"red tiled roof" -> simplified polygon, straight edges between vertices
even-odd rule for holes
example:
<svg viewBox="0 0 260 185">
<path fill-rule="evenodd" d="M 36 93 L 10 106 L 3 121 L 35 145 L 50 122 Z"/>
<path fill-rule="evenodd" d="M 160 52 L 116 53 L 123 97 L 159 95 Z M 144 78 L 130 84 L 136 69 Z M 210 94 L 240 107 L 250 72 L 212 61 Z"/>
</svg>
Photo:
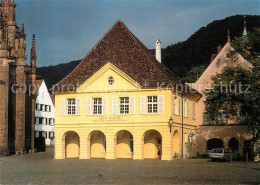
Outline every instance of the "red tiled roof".
<svg viewBox="0 0 260 185">
<path fill-rule="evenodd" d="M 41 80 L 36 80 L 36 84 L 34 85 L 36 85 L 35 92 L 37 93 L 41 84 L 42 84 L 43 80 L 44 79 L 39 79 Z"/>
<path fill-rule="evenodd" d="M 181 79 L 174 75 L 169 69 L 159 62 L 156 59 L 151 51 L 143 45 L 139 39 L 134 36 L 121 20 L 118 20 L 92 49 L 84 58 L 72 72 L 63 79 L 54 87 L 54 91 L 57 92 L 59 86 L 59 90 L 63 89 L 63 91 L 70 90 L 77 83 L 81 84 L 83 83 L 96 72 L 107 63 L 110 62 L 137 82 L 142 86 L 145 84 L 149 86 L 145 87 L 156 87 L 158 83 L 165 83 L 165 85 L 172 84 L 181 84 Z"/>
</svg>

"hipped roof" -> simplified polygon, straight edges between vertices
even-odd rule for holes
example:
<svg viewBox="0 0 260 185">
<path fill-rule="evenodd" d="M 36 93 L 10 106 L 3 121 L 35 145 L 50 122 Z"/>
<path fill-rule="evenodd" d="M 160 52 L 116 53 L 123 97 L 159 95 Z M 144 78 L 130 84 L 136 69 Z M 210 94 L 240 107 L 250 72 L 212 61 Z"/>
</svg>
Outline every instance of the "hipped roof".
<svg viewBox="0 0 260 185">
<path fill-rule="evenodd" d="M 166 87 L 169 84 L 181 84 L 181 79 L 176 76 L 166 67 L 162 63 L 158 62 L 153 54 L 126 26 L 121 20 L 118 20 L 99 41 L 77 66 L 72 72 L 63 79 L 54 87 L 54 91 L 61 91 L 61 89 L 64 91 L 69 90 L 71 91 L 74 85 L 83 83 L 102 67 L 109 62 L 111 63 L 129 76 L 143 87 L 149 88 L 150 87 L 157 87 L 157 85 L 164 83 Z M 200 95 L 197 91 L 195 94 Z"/>
</svg>

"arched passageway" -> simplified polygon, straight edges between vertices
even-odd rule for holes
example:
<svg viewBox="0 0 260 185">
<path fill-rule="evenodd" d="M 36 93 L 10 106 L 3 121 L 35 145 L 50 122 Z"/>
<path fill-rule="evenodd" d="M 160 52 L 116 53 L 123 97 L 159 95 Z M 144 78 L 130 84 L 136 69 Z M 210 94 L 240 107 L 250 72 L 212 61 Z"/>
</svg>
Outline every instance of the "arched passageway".
<svg viewBox="0 0 260 185">
<path fill-rule="evenodd" d="M 212 150 L 214 148 L 223 148 L 223 141 L 221 139 L 215 138 L 211 138 L 213 139 L 209 139 L 207 142 L 207 150 Z"/>
<path fill-rule="evenodd" d="M 228 143 L 228 147 L 231 148 L 232 151 L 235 152 L 233 151 L 238 151 L 239 147 L 239 143 L 237 139 L 235 138 L 231 138 Z"/>
<path fill-rule="evenodd" d="M 72 131 L 69 131 L 64 134 L 65 140 L 65 157 L 68 158 L 78 158 L 80 154 L 80 143 L 79 136 L 76 132 Z"/>
<path fill-rule="evenodd" d="M 134 150 L 133 145 L 133 136 L 129 131 L 125 130 L 122 130 L 116 133 L 118 134 L 115 135 L 116 145 L 115 149 L 116 151 L 116 158 L 133 158 L 133 154 Z"/>
<path fill-rule="evenodd" d="M 143 146 L 143 157 L 146 158 L 151 158 L 160 159 L 162 155 L 162 137 L 160 133 L 156 130 L 149 130 L 145 132 L 143 136 L 144 143 Z"/>
<path fill-rule="evenodd" d="M 106 154 L 106 138 L 103 132 L 102 131 L 94 130 L 96 131 L 92 131 L 89 136 L 90 148 L 90 157 L 93 158 L 105 158 Z"/>
</svg>

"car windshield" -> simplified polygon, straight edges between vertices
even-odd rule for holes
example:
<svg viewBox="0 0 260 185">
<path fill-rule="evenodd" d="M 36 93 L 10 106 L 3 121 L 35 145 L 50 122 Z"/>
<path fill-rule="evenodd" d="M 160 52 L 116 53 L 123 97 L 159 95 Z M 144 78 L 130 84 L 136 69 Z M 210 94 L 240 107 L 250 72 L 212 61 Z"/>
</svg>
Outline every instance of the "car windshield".
<svg viewBox="0 0 260 185">
<path fill-rule="evenodd" d="M 223 153 L 223 149 L 216 149 L 212 150 L 211 154 L 212 153 Z"/>
</svg>

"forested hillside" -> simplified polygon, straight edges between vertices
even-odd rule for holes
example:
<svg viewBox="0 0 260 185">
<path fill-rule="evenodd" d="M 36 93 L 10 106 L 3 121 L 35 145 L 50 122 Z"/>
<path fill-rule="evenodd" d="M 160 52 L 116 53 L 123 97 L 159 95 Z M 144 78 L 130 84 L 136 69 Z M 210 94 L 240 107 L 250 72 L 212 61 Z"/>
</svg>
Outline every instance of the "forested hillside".
<svg viewBox="0 0 260 185">
<path fill-rule="evenodd" d="M 243 16 L 239 15 L 234 16 L 228 17 L 222 20 L 217 20 L 210 23 L 205 27 L 201 28 L 192 35 L 185 41 L 174 44 L 171 45 L 162 50 L 162 62 L 169 68 L 178 76 L 183 77 L 189 72 L 192 67 L 197 67 L 202 66 L 206 67 L 209 65 L 211 54 L 217 53 L 217 46 L 219 45 L 223 46 L 227 40 L 227 33 L 229 28 L 231 39 L 235 37 L 241 36 L 243 31 Z M 79 60 L 77 61 L 73 61 L 66 64 L 61 64 L 53 66 L 37 68 L 37 75 L 41 76 L 46 82 L 49 89 L 52 84 L 56 84 L 58 82 L 71 71 L 75 68 L 75 66 L 81 61 Z M 260 16 L 247 16 L 247 28 L 248 32 L 252 32 L 254 28 L 260 28 Z"/>
</svg>

